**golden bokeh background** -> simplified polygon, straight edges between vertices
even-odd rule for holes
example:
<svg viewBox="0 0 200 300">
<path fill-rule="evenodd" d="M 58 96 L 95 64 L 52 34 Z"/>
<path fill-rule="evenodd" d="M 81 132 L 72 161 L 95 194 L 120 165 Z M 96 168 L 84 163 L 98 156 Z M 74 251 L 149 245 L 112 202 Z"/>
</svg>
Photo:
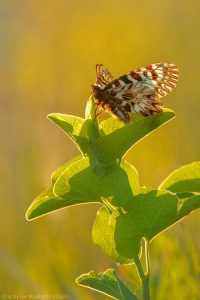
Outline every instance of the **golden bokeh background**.
<svg viewBox="0 0 200 300">
<path fill-rule="evenodd" d="M 30 300 L 31 294 L 39 299 L 100 300 L 108 297 L 76 285 L 75 278 L 81 274 L 92 270 L 99 272 L 116 265 L 92 244 L 91 232 L 92 226 L 98 206 L 89 204 L 61 210 L 31 222 L 25 221 L 25 213 L 32 200 L 44 189 L 50 185 L 50 175 L 61 164 L 79 153 L 68 137 L 45 118 L 48 113 L 57 112 L 83 116 L 86 102 L 91 91 L 91 85 L 95 79 L 95 64 L 104 63 L 116 77 L 136 67 L 159 61 L 169 61 L 178 65 L 180 72 L 180 79 L 177 89 L 164 99 L 166 106 L 176 111 L 177 117 L 145 139 L 129 152 L 127 158 L 138 170 L 142 184 L 154 189 L 174 168 L 200 159 L 200 107 L 199 103 L 200 35 L 200 2 L 196 0 L 170 0 L 138 1 L 134 0 L 110 1 L 28 0 L 0 0 L 0 35 L 1 39 L 0 56 L 0 131 L 1 135 L 0 160 L 1 183 L 0 234 L 0 297 L 23 296 Z M 184 299 L 196 300 L 200 299 L 200 241 L 199 236 L 200 216 L 198 210 L 186 220 L 173 227 L 155 239 L 151 245 L 151 284 L 153 300 Z M 120 267 L 119 271 L 122 277 L 138 281 L 136 272 L 130 267 Z"/>
</svg>

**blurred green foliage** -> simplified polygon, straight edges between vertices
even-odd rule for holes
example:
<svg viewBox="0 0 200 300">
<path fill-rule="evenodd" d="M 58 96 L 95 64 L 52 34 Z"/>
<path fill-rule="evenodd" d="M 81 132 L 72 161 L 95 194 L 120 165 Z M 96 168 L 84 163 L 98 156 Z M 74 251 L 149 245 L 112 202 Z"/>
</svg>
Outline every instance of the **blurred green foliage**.
<svg viewBox="0 0 200 300">
<path fill-rule="evenodd" d="M 0 121 L 1 145 L 0 149 L 1 179 L 0 240 L 0 294 L 15 295 L 29 295 L 33 294 L 60 295 L 61 299 L 80 300 L 105 299 L 105 296 L 97 295 L 76 285 L 74 278 L 95 268 L 96 273 L 114 266 L 92 243 L 91 230 L 98 205 L 90 204 L 90 215 L 86 206 L 74 207 L 54 213 L 30 223 L 25 220 L 25 211 L 30 202 L 36 195 L 50 184 L 50 175 L 58 166 L 78 154 L 73 144 L 46 119 L 46 115 L 53 112 L 72 114 L 83 117 L 85 105 L 91 90 L 90 86 L 95 81 L 95 63 L 103 63 L 117 76 L 132 69 L 149 63 L 161 61 L 171 61 L 178 65 L 180 73 L 180 79 L 177 89 L 164 99 L 166 106 L 175 110 L 177 118 L 148 137 L 134 148 L 134 153 L 130 151 L 126 158 L 139 170 L 141 183 L 153 188 L 173 170 L 182 165 L 199 159 L 200 151 L 199 131 L 200 127 L 199 84 L 198 80 L 200 60 L 199 52 L 200 42 L 199 16 L 200 2 L 196 0 L 186 1 L 159 0 L 151 1 L 98 1 L 40 0 L 2 0 L 0 4 L 0 31 L 1 35 L 0 60 Z M 151 245 L 152 292 L 154 300 L 185 299 L 198 300 L 200 296 L 200 241 L 198 235 L 198 229 L 200 225 L 199 213 L 196 212 L 185 222 L 160 235 Z M 122 277 L 126 278 L 130 276 L 137 281 L 137 275 L 129 267 L 119 270 Z M 191 289 L 194 295 L 191 299 Z"/>
</svg>

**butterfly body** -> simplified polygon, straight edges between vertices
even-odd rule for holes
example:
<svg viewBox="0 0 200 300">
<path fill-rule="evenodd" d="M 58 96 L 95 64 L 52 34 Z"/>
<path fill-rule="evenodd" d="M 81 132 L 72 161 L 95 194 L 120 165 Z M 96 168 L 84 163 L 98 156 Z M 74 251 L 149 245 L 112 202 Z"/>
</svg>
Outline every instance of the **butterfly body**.
<svg viewBox="0 0 200 300">
<path fill-rule="evenodd" d="M 177 68 L 174 64 L 164 63 L 158 63 L 156 64 L 152 64 L 145 67 L 139 68 L 125 74 L 115 79 L 114 80 L 108 69 L 101 65 L 97 65 L 96 69 L 97 75 L 96 82 L 92 87 L 93 91 L 92 91 L 96 104 L 117 117 L 126 123 L 130 122 L 129 112 L 133 112 L 141 114 L 144 116 L 148 116 L 162 111 L 163 105 L 159 99 L 172 91 L 176 86 L 178 79 L 178 72 Z"/>
</svg>

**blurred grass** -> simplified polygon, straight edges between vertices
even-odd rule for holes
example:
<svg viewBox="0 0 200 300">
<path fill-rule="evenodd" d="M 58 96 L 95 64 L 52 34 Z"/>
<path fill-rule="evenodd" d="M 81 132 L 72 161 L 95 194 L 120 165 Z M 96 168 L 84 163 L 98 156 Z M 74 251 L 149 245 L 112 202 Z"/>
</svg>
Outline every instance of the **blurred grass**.
<svg viewBox="0 0 200 300">
<path fill-rule="evenodd" d="M 166 106 L 176 110 L 177 118 L 145 139 L 128 154 L 127 158 L 139 171 L 141 183 L 149 187 L 155 187 L 175 168 L 192 161 L 199 160 L 200 148 L 199 132 L 200 126 L 199 86 L 200 44 L 199 15 L 200 1 L 167 0 L 143 1 L 126 0 L 122 2 L 118 1 L 86 1 L 20 0 L 2 0 L 0 4 L 0 34 L 1 38 L 0 57 L 0 125 L 1 141 L 0 154 L 1 194 L 0 227 L 0 294 L 20 295 L 38 294 L 63 295 L 63 299 L 78 300 L 106 299 L 105 297 L 77 286 L 74 281 L 77 276 L 93 269 L 98 272 L 114 265 L 92 244 L 91 231 L 97 206 L 80 206 L 60 211 L 29 223 L 24 218 L 25 212 L 34 197 L 50 184 L 50 174 L 61 164 L 78 153 L 69 139 L 46 119 L 47 113 L 58 112 L 83 116 L 86 102 L 91 90 L 90 86 L 95 80 L 95 63 L 103 63 L 117 76 L 132 69 L 152 62 L 169 61 L 176 63 L 180 71 L 180 80 L 176 91 L 164 99 Z M 152 281 L 153 299 L 200 300 L 200 243 L 197 231 L 200 224 L 197 212 L 153 241 L 151 249 Z M 137 275 L 127 268 L 120 271 L 125 277 L 129 275 L 137 280 Z"/>
</svg>

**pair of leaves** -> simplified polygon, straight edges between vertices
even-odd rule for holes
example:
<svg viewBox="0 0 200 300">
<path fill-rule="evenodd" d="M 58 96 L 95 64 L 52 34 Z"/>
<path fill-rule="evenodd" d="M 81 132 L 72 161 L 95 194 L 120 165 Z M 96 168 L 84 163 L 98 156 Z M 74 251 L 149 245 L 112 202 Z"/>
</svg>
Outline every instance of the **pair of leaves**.
<svg viewBox="0 0 200 300">
<path fill-rule="evenodd" d="M 141 247 L 141 243 L 143 238 L 150 241 L 161 232 L 182 219 L 194 210 L 200 207 L 200 194 L 195 194 L 196 192 L 200 193 L 200 162 L 196 162 L 180 168 L 174 172 L 160 185 L 159 189 L 148 192 L 144 191 L 137 195 L 136 195 L 121 208 L 116 208 L 111 212 L 104 207 L 99 209 L 93 228 L 93 239 L 96 244 L 100 246 L 103 251 L 110 257 L 120 263 L 129 263 L 131 259 L 140 255 Z M 181 197 L 183 194 L 187 194 L 186 198 Z M 171 192 L 170 189 L 178 193 L 176 194 Z M 188 189 L 190 193 L 188 195 Z"/>
<path fill-rule="evenodd" d="M 142 237 L 150 241 L 159 233 L 182 219 L 194 210 L 200 207 L 200 191 L 200 162 L 195 162 L 184 166 L 171 173 L 160 185 L 159 190 L 141 193 L 132 198 L 122 209 L 116 209 L 112 212 L 102 206 L 97 214 L 96 220 L 93 227 L 93 239 L 109 257 L 120 263 L 129 263 L 133 261 L 131 259 L 139 256 L 141 249 L 141 243 Z M 116 299 L 131 300 L 138 300 L 137 296 L 130 291 L 111 269 L 104 272 L 105 273 L 96 274 L 92 272 L 83 275 L 77 278 L 77 283 L 86 287 L 94 289 Z M 120 288 L 122 283 L 124 289 Z M 187 198 L 182 196 L 187 194 Z M 170 192 L 172 189 L 174 193 Z"/>
<path fill-rule="evenodd" d="M 138 175 L 136 171 L 130 164 L 123 160 L 120 165 L 114 165 L 109 167 L 109 172 L 99 176 L 95 175 L 90 164 L 89 158 L 85 157 L 78 157 L 71 161 L 70 161 L 55 172 L 52 178 L 52 187 L 37 197 L 27 212 L 27 216 L 28 220 L 32 219 L 58 209 L 69 206 L 84 203 L 98 202 L 101 203 L 104 198 L 116 205 L 120 205 L 121 201 L 126 201 L 131 198 L 133 193 L 137 194 L 139 191 Z"/>
<path fill-rule="evenodd" d="M 101 123 L 100 128 L 94 117 L 95 106 L 91 98 L 86 109 L 86 119 L 82 119 L 74 116 L 59 114 L 50 114 L 48 118 L 61 128 L 73 141 L 80 151 L 82 155 L 68 162 L 59 168 L 53 175 L 51 188 L 39 195 L 33 202 L 29 208 L 26 215 L 27 219 L 30 220 L 61 208 L 82 203 L 101 202 L 103 198 L 107 198 L 114 206 L 120 206 L 134 195 L 138 194 L 140 189 L 137 171 L 129 164 L 121 159 L 129 149 L 132 146 L 151 132 L 174 117 L 174 113 L 168 110 L 155 116 L 144 118 L 140 116 L 135 116 L 132 123 L 128 125 L 123 124 L 123 122 L 113 118 L 109 118 Z"/>
</svg>

